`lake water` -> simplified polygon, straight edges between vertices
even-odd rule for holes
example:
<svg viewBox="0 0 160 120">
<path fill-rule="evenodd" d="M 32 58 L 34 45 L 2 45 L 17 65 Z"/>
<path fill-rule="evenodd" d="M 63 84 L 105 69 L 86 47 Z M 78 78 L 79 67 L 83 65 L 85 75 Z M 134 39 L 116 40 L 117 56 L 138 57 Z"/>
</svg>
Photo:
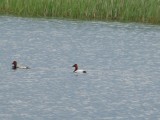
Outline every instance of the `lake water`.
<svg viewBox="0 0 160 120">
<path fill-rule="evenodd" d="M 0 16 L 0 120 L 156 120 L 160 119 L 160 35 L 160 26 L 138 24 L 134 23 L 100 22 L 80 21 L 65 20 L 32 18 L 22 18 L 16 17 Z M 32 69 L 24 70 L 25 69 L 12 70 L 11 68 L 13 59 L 22 64 L 29 66 Z M 74 75 L 72 65 L 76 63 L 79 64 L 79 68 L 85 69 L 87 74 Z"/>
</svg>

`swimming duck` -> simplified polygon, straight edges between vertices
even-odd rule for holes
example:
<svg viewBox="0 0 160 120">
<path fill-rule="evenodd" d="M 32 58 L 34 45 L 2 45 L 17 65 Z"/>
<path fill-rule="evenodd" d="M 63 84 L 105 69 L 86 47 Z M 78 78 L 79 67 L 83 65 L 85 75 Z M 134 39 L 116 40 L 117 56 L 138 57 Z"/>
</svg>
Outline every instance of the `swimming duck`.
<svg viewBox="0 0 160 120">
<path fill-rule="evenodd" d="M 75 67 L 75 70 L 72 72 L 79 73 L 88 73 L 84 70 L 80 69 L 78 69 L 78 65 L 76 64 L 75 64 L 71 67 Z"/>
<path fill-rule="evenodd" d="M 12 64 L 13 64 L 12 69 L 14 69 L 14 70 L 18 68 L 23 69 L 28 69 L 30 68 L 26 66 L 22 66 L 17 64 L 17 61 L 13 61 Z"/>
</svg>

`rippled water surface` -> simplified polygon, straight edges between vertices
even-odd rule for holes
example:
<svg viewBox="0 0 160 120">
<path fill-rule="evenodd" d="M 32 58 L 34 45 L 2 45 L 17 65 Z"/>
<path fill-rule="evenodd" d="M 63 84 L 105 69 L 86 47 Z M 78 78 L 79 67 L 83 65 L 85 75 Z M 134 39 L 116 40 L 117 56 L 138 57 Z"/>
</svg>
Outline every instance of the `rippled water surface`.
<svg viewBox="0 0 160 120">
<path fill-rule="evenodd" d="M 160 35 L 160 27 L 158 26 L 136 24 L 134 23 L 129 24 L 119 23 L 90 22 L 84 21 L 73 21 L 50 19 L 21 18 L 1 16 L 0 19 L 0 120 L 145 120 L 156 120 L 160 119 Z M 28 65 L 31 69 L 26 70 L 22 69 L 16 70 L 11 69 L 11 64 L 13 60 L 17 60 L 20 64 Z M 78 66 L 86 70 L 87 74 L 74 75 L 72 65 L 76 63 L 80 65 Z"/>
</svg>

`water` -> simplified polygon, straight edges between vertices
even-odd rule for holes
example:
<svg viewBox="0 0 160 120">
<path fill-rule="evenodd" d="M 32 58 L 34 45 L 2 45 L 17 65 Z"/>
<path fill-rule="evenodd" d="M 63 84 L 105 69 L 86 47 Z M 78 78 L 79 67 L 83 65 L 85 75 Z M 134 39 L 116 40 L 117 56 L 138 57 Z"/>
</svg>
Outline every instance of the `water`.
<svg viewBox="0 0 160 120">
<path fill-rule="evenodd" d="M 42 19 L 22 18 L 2 16 L 0 18 L 0 120 L 145 120 L 156 120 L 160 119 L 160 75 L 160 27 L 158 26 L 136 24 L 134 23 L 129 24 L 119 23 L 90 22 L 84 21 L 73 21 L 50 19 Z M 27 65 L 32 69 L 26 70 L 11 70 L 11 64 L 13 60 L 17 60 L 21 64 Z M 86 69 L 87 74 L 74 75 L 72 65 L 78 63 L 80 68 Z"/>
</svg>

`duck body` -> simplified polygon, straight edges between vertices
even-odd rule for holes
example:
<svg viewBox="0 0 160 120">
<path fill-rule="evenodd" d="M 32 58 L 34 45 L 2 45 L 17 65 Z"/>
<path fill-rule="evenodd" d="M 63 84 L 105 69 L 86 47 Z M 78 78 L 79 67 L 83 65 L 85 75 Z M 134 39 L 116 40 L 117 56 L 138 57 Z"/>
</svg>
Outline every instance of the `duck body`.
<svg viewBox="0 0 160 120">
<path fill-rule="evenodd" d="M 75 68 L 73 72 L 76 73 L 88 73 L 84 70 L 80 69 L 78 69 L 78 65 L 76 64 L 75 64 L 71 67 L 75 67 Z"/>
<path fill-rule="evenodd" d="M 18 68 L 21 69 L 30 69 L 30 68 L 26 66 L 22 66 L 17 64 L 17 61 L 13 61 L 12 65 L 13 63 L 12 69 L 15 70 Z"/>
<path fill-rule="evenodd" d="M 88 73 L 84 70 L 75 70 L 77 71 L 73 71 L 76 73 Z"/>
</svg>

